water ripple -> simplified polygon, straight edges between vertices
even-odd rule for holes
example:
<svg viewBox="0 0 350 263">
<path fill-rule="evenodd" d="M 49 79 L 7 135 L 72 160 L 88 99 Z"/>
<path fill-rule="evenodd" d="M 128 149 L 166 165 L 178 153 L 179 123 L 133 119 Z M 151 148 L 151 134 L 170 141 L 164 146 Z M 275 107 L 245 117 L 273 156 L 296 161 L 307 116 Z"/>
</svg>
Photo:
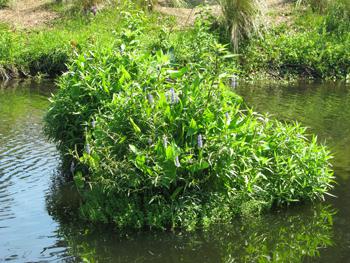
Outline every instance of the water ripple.
<svg viewBox="0 0 350 263">
<path fill-rule="evenodd" d="M 58 164 L 58 156 L 54 145 L 47 143 L 42 133 L 42 119 L 47 103 L 47 98 L 39 95 L 37 91 L 19 88 L 14 90 L 0 90 L 0 207 L 0 261 L 27 262 L 41 262 L 58 258 L 65 248 L 59 249 L 53 248 L 57 241 L 55 235 L 57 224 L 47 213 L 45 205 L 45 194 L 50 185 L 50 178 Z M 41 254 L 43 247 L 47 247 L 47 253 Z"/>
</svg>

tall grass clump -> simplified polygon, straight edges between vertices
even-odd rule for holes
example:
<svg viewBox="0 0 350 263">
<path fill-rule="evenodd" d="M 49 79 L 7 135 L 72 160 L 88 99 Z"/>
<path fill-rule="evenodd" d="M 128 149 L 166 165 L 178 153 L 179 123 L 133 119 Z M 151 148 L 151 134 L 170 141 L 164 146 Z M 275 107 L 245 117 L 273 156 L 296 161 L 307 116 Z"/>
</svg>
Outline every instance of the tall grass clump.
<svg viewBox="0 0 350 263">
<path fill-rule="evenodd" d="M 259 0 L 217 0 L 221 8 L 223 13 L 226 26 L 228 31 L 230 35 L 230 39 L 235 52 L 237 52 L 243 40 L 248 38 L 254 33 L 258 33 L 262 24 L 261 18 L 264 12 L 264 6 L 263 1 Z"/>
<path fill-rule="evenodd" d="M 185 66 L 176 57 L 178 46 L 168 50 L 143 49 L 145 36 L 149 37 L 148 30 L 144 29 L 144 15 L 140 12 L 123 14 L 127 18 L 129 27 L 116 34 L 116 41 L 108 47 L 96 47 L 78 56 L 69 67 L 69 71 L 59 80 L 60 89 L 52 99 L 51 107 L 46 116 L 46 134 L 57 143 L 62 152 L 74 158 L 71 167 L 75 184 L 81 196 L 80 216 L 85 219 L 94 222 L 114 223 L 119 228 L 150 228 L 167 229 L 182 228 L 190 230 L 218 223 L 229 223 L 234 216 L 255 214 L 274 206 L 282 206 L 297 202 L 321 200 L 330 188 L 333 178 L 329 162 L 330 156 L 328 150 L 317 142 L 315 136 L 308 139 L 304 128 L 297 124 L 284 124 L 253 112 L 244 106 L 242 99 L 226 87 L 227 75 L 219 65 L 231 56 L 224 47 L 216 43 L 210 43 L 213 53 L 202 56 L 207 58 L 204 64 L 188 60 Z"/>
</svg>

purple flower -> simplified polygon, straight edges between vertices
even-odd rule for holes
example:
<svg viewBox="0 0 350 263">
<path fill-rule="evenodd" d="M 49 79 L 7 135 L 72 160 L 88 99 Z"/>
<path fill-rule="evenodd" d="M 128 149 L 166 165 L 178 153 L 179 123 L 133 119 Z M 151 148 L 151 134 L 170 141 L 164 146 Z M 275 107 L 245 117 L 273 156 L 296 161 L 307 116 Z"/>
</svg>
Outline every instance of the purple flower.
<svg viewBox="0 0 350 263">
<path fill-rule="evenodd" d="M 229 125 L 230 125 L 231 121 L 231 118 L 228 112 L 225 113 L 226 120 L 226 124 Z"/>
<path fill-rule="evenodd" d="M 86 143 L 85 148 L 86 153 L 90 155 L 91 151 L 90 145 L 88 143 L 87 145 Z"/>
<path fill-rule="evenodd" d="M 203 141 L 202 136 L 200 133 L 197 138 L 198 149 L 199 148 L 203 148 Z"/>
<path fill-rule="evenodd" d="M 177 155 L 175 158 L 175 165 L 176 167 L 180 167 L 181 165 L 179 161 L 179 157 Z"/>
<path fill-rule="evenodd" d="M 175 104 L 179 102 L 179 98 L 175 92 L 174 88 L 171 88 L 169 91 L 170 98 L 170 102 L 171 104 Z M 167 98 L 169 99 L 169 97 L 167 94 Z"/>
<path fill-rule="evenodd" d="M 148 94 L 147 97 L 148 101 L 150 105 L 153 105 L 154 101 L 153 95 L 152 94 Z"/>
<path fill-rule="evenodd" d="M 171 99 L 171 103 L 174 104 L 175 103 L 175 99 L 176 95 L 174 90 L 172 87 L 170 90 Z"/>
<path fill-rule="evenodd" d="M 97 8 L 98 7 L 94 6 L 90 8 L 92 9 L 90 10 L 93 15 L 96 16 L 97 12 Z"/>
</svg>

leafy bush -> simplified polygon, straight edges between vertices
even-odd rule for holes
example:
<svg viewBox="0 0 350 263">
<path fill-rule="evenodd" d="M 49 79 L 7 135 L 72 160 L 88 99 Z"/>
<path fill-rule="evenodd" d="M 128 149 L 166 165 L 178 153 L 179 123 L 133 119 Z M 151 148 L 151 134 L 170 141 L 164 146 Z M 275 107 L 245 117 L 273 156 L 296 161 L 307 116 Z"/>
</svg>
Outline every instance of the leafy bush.
<svg viewBox="0 0 350 263">
<path fill-rule="evenodd" d="M 263 38 L 257 38 L 251 41 L 245 48 L 242 63 L 244 70 L 247 74 L 263 72 L 268 72 L 274 75 L 285 77 L 289 75 L 320 79 L 333 78 L 345 78 L 350 71 L 350 33 L 335 36 L 326 32 L 322 28 L 318 28 L 308 31 L 300 30 L 296 32 L 292 32 L 288 29 L 284 27 L 280 27 L 265 34 Z"/>
<path fill-rule="evenodd" d="M 153 56 L 158 52 L 168 53 L 172 65 L 196 63 L 196 68 L 203 72 L 211 70 L 217 73 L 225 69 L 229 73 L 236 72 L 231 56 L 225 48 L 217 43 L 214 38 L 201 23 L 197 23 L 196 27 L 187 33 L 173 35 L 169 37 L 170 33 L 164 28 L 154 26 L 152 21 L 141 12 L 134 9 L 130 6 L 127 12 L 121 11 L 122 18 L 119 23 L 128 27 L 120 32 L 115 32 L 115 40 L 108 46 L 96 44 L 91 45 L 88 54 L 81 54 L 70 64 L 68 72 L 60 78 L 61 96 L 65 96 L 66 107 L 58 106 L 51 108 L 47 119 L 46 133 L 59 144 L 59 148 L 64 152 L 68 149 L 72 149 L 76 146 L 82 150 L 84 142 L 83 138 L 84 124 L 97 109 L 112 99 L 113 93 L 120 91 L 123 87 L 119 80 L 120 72 L 126 70 L 132 79 L 146 78 L 140 65 L 146 66 L 155 63 Z M 84 87 L 93 87 L 100 86 L 104 91 L 113 86 L 113 92 L 107 91 L 102 93 L 86 91 Z M 102 68 L 110 68 L 108 77 L 101 73 Z M 151 38 L 149 33 L 150 24 L 154 33 Z M 74 85 L 75 89 L 73 98 L 71 92 Z M 121 64 L 125 69 L 119 69 Z M 234 69 L 228 69 L 228 64 Z"/>
<path fill-rule="evenodd" d="M 60 90 L 53 98 L 53 103 L 46 117 L 46 134 L 57 143 L 64 154 L 68 152 L 78 160 L 78 164 L 72 163 L 75 183 L 83 199 L 80 211 L 83 218 L 96 222 L 114 222 L 119 228 L 178 228 L 194 229 L 199 226 L 208 226 L 214 223 L 229 222 L 235 215 L 256 213 L 274 205 L 283 205 L 301 201 L 322 199 L 332 183 L 332 172 L 329 166 L 329 153 L 323 146 L 319 146 L 314 137 L 309 142 L 305 137 L 305 129 L 297 124 L 286 125 L 259 115 L 244 107 L 240 98 L 226 87 L 227 73 L 223 72 L 225 61 L 233 58 L 225 48 L 217 43 L 209 41 L 211 53 L 203 53 L 204 63 L 191 62 L 190 55 L 186 58 L 175 54 L 184 54 L 176 50 L 182 45 L 173 45 L 175 50 L 164 51 L 145 48 L 144 37 L 148 35 L 142 13 L 123 13 L 128 21 L 129 28 L 116 35 L 116 42 L 108 47 L 94 47 L 87 53 L 78 56 L 60 80 Z M 182 57 L 186 65 L 179 64 L 177 57 Z"/>
</svg>

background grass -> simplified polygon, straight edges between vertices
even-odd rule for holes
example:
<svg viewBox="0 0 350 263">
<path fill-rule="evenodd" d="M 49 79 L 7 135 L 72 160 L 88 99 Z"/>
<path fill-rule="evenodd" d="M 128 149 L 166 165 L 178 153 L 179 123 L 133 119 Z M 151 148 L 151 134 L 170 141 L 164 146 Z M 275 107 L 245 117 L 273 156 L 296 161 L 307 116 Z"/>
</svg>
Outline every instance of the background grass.
<svg viewBox="0 0 350 263">
<path fill-rule="evenodd" d="M 243 39 L 239 53 L 240 75 L 245 78 L 294 78 L 298 77 L 320 79 L 342 79 L 349 78 L 350 66 L 350 37 L 349 0 L 339 0 L 330 5 L 321 13 L 313 10 L 311 6 L 303 7 L 294 7 L 289 24 L 280 24 L 262 32 L 262 34 L 253 34 Z M 91 12 L 85 10 L 79 5 L 50 3 L 45 8 L 59 13 L 60 17 L 49 25 L 29 30 L 14 29 L 5 24 L 0 24 L 0 78 L 5 79 L 13 77 L 38 76 L 56 77 L 66 70 L 66 65 L 76 52 L 89 49 L 93 45 L 103 46 L 114 40 L 114 33 L 120 31 L 120 11 L 123 7 L 112 2 L 94 16 Z M 176 28 L 175 21 L 161 18 L 158 13 L 149 13 L 153 22 L 147 23 L 149 37 L 144 39 L 145 45 L 152 45 L 157 42 L 158 47 L 167 47 L 166 37 L 178 38 L 178 44 L 185 47 L 180 52 L 186 49 L 185 45 L 192 49 L 193 57 L 197 54 L 202 52 L 200 43 L 194 47 L 187 39 L 194 41 L 191 28 L 181 29 Z M 207 13 L 201 12 L 203 26 L 210 25 L 211 38 L 215 38 L 222 43 L 230 45 L 230 39 L 227 35 L 227 25 L 221 24 L 225 19 L 218 20 Z M 156 36 L 152 31 L 160 25 L 165 32 Z"/>
</svg>

